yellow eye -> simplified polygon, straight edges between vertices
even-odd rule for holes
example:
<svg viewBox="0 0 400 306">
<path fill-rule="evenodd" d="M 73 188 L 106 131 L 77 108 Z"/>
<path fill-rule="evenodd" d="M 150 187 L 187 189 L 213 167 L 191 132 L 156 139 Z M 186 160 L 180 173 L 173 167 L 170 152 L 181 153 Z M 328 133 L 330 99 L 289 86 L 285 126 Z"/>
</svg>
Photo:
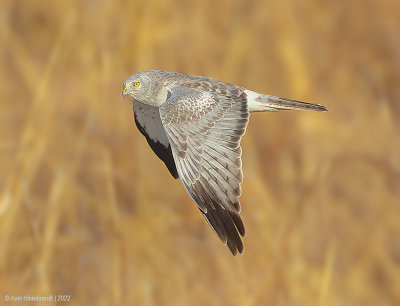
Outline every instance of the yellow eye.
<svg viewBox="0 0 400 306">
<path fill-rule="evenodd" d="M 140 85 L 140 82 L 134 82 L 134 86 L 137 87 Z"/>
</svg>

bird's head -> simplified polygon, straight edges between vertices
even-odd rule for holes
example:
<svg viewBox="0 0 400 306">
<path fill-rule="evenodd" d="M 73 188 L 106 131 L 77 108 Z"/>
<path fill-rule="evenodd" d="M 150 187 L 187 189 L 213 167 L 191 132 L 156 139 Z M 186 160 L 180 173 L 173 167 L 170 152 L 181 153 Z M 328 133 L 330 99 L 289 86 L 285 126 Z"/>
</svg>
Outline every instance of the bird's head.
<svg viewBox="0 0 400 306">
<path fill-rule="evenodd" d="M 132 75 L 127 78 L 123 85 L 122 92 L 123 97 L 128 96 L 137 101 L 144 102 L 148 99 L 151 89 L 151 79 L 146 70 L 142 72 L 138 72 Z"/>
</svg>

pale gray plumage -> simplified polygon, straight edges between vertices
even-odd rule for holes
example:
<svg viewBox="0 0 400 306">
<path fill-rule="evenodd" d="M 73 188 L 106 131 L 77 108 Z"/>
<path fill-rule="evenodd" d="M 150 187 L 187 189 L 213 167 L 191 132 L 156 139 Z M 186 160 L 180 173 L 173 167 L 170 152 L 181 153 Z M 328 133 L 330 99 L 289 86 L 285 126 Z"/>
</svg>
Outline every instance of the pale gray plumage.
<svg viewBox="0 0 400 306">
<path fill-rule="evenodd" d="M 187 192 L 198 206 L 204 217 L 220 238 L 229 248 L 234 255 L 243 252 L 243 245 L 240 236 L 244 237 L 245 229 L 239 214 L 241 189 L 240 185 L 243 181 L 240 140 L 245 132 L 250 112 L 265 111 L 278 111 L 282 109 L 298 109 L 322 111 L 327 110 L 324 106 L 260 94 L 235 85 L 222 82 L 208 78 L 177 73 L 151 70 L 136 73 L 126 79 L 123 88 L 123 95 L 132 97 L 136 124 L 157 156 L 162 159 L 173 176 L 180 179 Z"/>
</svg>

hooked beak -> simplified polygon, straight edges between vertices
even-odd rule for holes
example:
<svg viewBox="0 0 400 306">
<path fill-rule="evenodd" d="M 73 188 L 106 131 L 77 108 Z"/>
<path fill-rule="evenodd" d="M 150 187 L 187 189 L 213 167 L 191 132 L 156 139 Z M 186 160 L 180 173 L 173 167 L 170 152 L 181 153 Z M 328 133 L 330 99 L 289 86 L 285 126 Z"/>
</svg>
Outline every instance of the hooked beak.
<svg viewBox="0 0 400 306">
<path fill-rule="evenodd" d="M 124 85 L 122 93 L 122 97 L 125 98 L 128 92 L 128 91 L 125 85 Z"/>
</svg>

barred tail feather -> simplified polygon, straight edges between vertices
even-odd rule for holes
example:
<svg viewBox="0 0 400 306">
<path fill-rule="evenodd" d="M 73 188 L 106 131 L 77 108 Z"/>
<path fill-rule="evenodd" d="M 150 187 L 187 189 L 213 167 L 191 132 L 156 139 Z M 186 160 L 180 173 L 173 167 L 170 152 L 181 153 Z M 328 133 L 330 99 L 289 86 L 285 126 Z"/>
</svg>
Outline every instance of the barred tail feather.
<svg viewBox="0 0 400 306">
<path fill-rule="evenodd" d="M 251 112 L 275 111 L 284 110 L 301 110 L 324 111 L 328 111 L 326 107 L 322 105 L 304 102 L 273 96 L 261 94 L 248 90 L 244 90 L 247 95 L 249 110 Z"/>
</svg>

